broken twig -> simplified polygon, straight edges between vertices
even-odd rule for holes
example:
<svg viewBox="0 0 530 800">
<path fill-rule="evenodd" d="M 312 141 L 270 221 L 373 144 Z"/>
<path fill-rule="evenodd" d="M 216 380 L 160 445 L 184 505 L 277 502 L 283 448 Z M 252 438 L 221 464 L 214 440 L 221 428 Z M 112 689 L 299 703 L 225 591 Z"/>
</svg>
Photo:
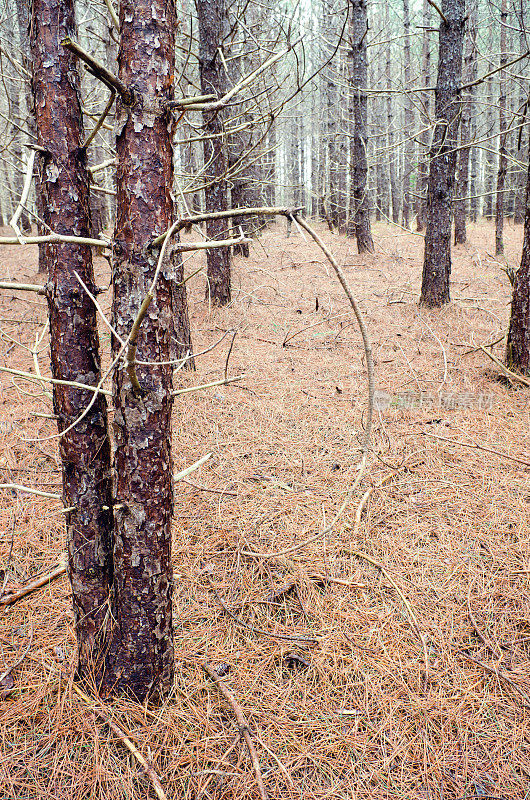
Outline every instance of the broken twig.
<svg viewBox="0 0 530 800">
<path fill-rule="evenodd" d="M 247 745 L 252 763 L 260 795 L 263 800 L 268 800 L 268 794 L 263 783 L 260 765 L 256 751 L 250 735 L 248 723 L 239 705 L 231 693 L 220 678 L 216 671 L 204 661 L 200 666 L 216 685 L 220 692 L 230 705 L 233 711 L 241 733 Z"/>
</svg>

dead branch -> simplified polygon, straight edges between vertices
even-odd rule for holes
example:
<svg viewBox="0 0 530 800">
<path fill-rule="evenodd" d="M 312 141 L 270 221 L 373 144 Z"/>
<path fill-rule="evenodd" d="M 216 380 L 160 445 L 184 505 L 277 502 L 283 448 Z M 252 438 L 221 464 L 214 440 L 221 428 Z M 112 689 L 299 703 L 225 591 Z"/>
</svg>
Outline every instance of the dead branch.
<svg viewBox="0 0 530 800">
<path fill-rule="evenodd" d="M 310 636 L 304 636 L 295 634 L 291 635 L 275 634 L 260 628 L 251 625 L 243 621 L 234 613 L 230 610 L 213 585 L 208 574 L 207 576 L 208 582 L 213 593 L 224 612 L 239 626 L 255 634 L 282 641 L 301 641 L 307 644 L 317 644 L 321 637 L 321 634 Z"/>
<path fill-rule="evenodd" d="M 57 567 L 48 573 L 27 584 L 22 588 L 4 595 L 0 596 L 0 606 L 8 606 L 48 584 L 65 573 L 67 569 L 67 555 L 64 554 Z"/>
<path fill-rule="evenodd" d="M 18 226 L 18 221 L 27 201 L 33 176 L 34 163 L 36 155 L 36 151 L 32 149 L 27 159 L 27 164 L 25 180 L 20 200 L 14 213 L 9 223 L 10 227 L 12 227 L 18 238 L 22 240 L 23 236 Z"/>
<path fill-rule="evenodd" d="M 102 709 L 98 707 L 97 703 L 82 691 L 76 684 L 72 684 L 72 688 L 76 693 L 85 703 L 93 708 L 95 713 L 108 725 L 111 730 L 132 754 L 137 761 L 141 764 L 147 775 L 159 800 L 168 800 L 167 796 L 163 788 L 158 776 L 135 745 L 121 729 Z"/>
<path fill-rule="evenodd" d="M 29 493 L 35 495 L 52 499 L 60 500 L 61 496 L 57 493 L 53 493 L 47 492 L 29 487 L 21 485 L 9 483 L 0 484 L 0 490 L 4 490 L 21 491 L 25 493 Z"/>
<path fill-rule="evenodd" d="M 76 55 L 82 61 L 86 64 L 89 72 L 105 84 L 109 89 L 117 92 L 121 97 L 124 104 L 130 106 L 134 101 L 134 93 L 116 76 L 109 71 L 89 53 L 69 37 L 65 37 L 61 42 L 61 45 Z"/>
<path fill-rule="evenodd" d="M 514 372 L 508 368 L 491 352 L 486 349 L 483 345 L 479 345 L 479 349 L 498 366 L 504 376 L 513 381 L 520 383 L 526 387 L 530 387 L 530 380 L 527 378 L 519 374 Z"/>
<path fill-rule="evenodd" d="M 446 25 L 449 25 L 448 21 L 446 17 L 437 3 L 432 0 L 427 0 L 430 6 L 434 8 L 437 12 Z"/>
<path fill-rule="evenodd" d="M 224 107 L 237 94 L 254 80 L 263 72 L 287 54 L 302 41 L 302 36 L 292 44 L 289 44 L 286 49 L 272 56 L 248 75 L 237 83 L 224 95 L 220 98 L 212 102 L 188 104 L 188 108 L 199 111 L 215 111 Z M 166 107 L 179 109 L 182 105 L 182 101 L 169 101 Z"/>
<path fill-rule="evenodd" d="M 98 239 L 50 233 L 49 235 L 22 237 L 22 241 L 15 237 L 0 237 L 0 244 L 11 245 L 46 244 L 52 244 L 69 243 L 100 247 L 109 247 L 110 241 L 104 238 Z"/>
<path fill-rule="evenodd" d="M 192 226 L 201 222 L 210 220 L 228 218 L 235 216 L 269 216 L 282 215 L 286 216 L 294 213 L 301 209 L 295 209 L 287 207 L 239 207 L 224 211 L 210 212 L 184 217 L 178 220 L 176 230 L 181 230 Z M 158 246 L 169 234 L 170 229 L 164 233 L 157 237 L 150 243 L 150 247 Z"/>
<path fill-rule="evenodd" d="M 421 431 L 422 435 L 455 445 L 476 449 L 491 453 L 503 458 L 508 459 L 525 466 L 530 467 L 530 461 L 520 459 L 512 455 L 495 450 L 473 442 L 474 443 L 461 442 L 436 435 L 425 431 Z"/>
<path fill-rule="evenodd" d="M 175 474 L 174 473 L 173 480 L 178 481 L 182 480 L 201 466 L 212 457 L 212 453 L 207 453 L 196 462 L 186 468 Z"/>
<path fill-rule="evenodd" d="M 262 800 L 268 800 L 268 795 L 263 782 L 260 765 L 255 748 L 250 735 L 248 723 L 239 705 L 231 693 L 225 685 L 215 670 L 208 665 L 207 662 L 202 662 L 200 666 L 216 685 L 220 692 L 230 705 L 233 711 L 239 727 L 240 733 L 244 738 L 248 748 L 254 771 L 258 787 Z"/>
<path fill-rule="evenodd" d="M 34 292 L 41 295 L 45 295 L 46 291 L 44 287 L 40 285 L 28 284 L 21 284 L 14 282 L 0 281 L 0 289 L 7 289 L 19 291 L 27 291 Z"/>
<path fill-rule="evenodd" d="M 291 215 L 301 227 L 305 229 L 324 253 L 331 264 L 343 288 L 353 310 L 358 323 L 362 338 L 365 352 L 368 383 L 368 404 L 367 417 L 363 447 L 363 453 L 368 453 L 370 446 L 370 442 L 375 390 L 374 371 L 371 342 L 360 310 L 354 298 L 344 273 L 332 254 L 316 232 L 305 219 L 299 216 L 295 210 Z"/>
<path fill-rule="evenodd" d="M 92 131 L 87 137 L 84 142 L 82 146 L 83 148 L 87 148 L 91 143 L 94 139 L 100 129 L 103 125 L 105 120 L 111 109 L 115 99 L 116 93 L 114 89 L 111 89 L 111 93 L 106 105 L 102 113 Z"/>
<path fill-rule="evenodd" d="M 106 5 L 113 24 L 118 33 L 120 28 L 119 24 L 119 20 L 116 12 L 113 5 L 112 0 L 104 0 L 105 4 Z"/>
<path fill-rule="evenodd" d="M 89 390 L 95 394 L 100 393 L 112 396 L 112 392 L 108 390 L 103 389 L 99 386 L 94 386 L 66 380 L 56 379 L 49 377 L 37 376 L 31 373 L 25 372 L 20 370 L 16 370 L 5 367 L 0 367 L 0 371 L 40 384 L 44 381 L 48 383 L 59 385 L 69 386 L 73 388 L 77 388 L 83 390 Z"/>
<path fill-rule="evenodd" d="M 228 384 L 241 380 L 247 376 L 243 373 L 242 375 L 234 376 L 229 378 L 225 378 L 205 384 L 182 388 L 183 389 L 174 390 L 170 395 L 174 397 L 190 393 L 202 389 L 211 388 Z"/>
<path fill-rule="evenodd" d="M 527 50 L 526 52 L 507 63 L 494 69 L 472 82 L 461 86 L 460 91 L 466 90 L 475 86 L 483 82 L 488 78 L 500 71 L 506 70 L 507 69 L 530 55 L 530 50 Z M 431 0 L 427 1 L 431 3 Z"/>
</svg>

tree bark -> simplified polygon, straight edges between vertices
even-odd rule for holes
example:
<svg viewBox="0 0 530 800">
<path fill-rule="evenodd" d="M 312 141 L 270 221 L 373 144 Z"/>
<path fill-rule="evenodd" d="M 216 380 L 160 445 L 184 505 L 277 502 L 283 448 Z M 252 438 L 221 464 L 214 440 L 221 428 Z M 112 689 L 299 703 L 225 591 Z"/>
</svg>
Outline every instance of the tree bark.
<svg viewBox="0 0 530 800">
<path fill-rule="evenodd" d="M 66 514 L 69 559 L 68 572 L 72 586 L 76 633 L 78 645 L 78 675 L 85 678 L 101 671 L 105 642 L 105 619 L 108 613 L 108 595 L 113 573 L 112 560 L 112 497 L 110 451 L 105 397 L 100 394 L 82 421 L 60 438 L 64 505 L 73 509 Z M 62 39 L 75 33 L 73 0 L 33 0 L 30 44 L 33 68 L 33 92 L 39 145 L 46 149 L 40 164 L 42 205 L 45 222 L 57 233 L 86 237 L 90 235 L 89 186 L 85 151 L 80 147 L 83 140 L 82 117 L 78 89 L 78 75 L 75 57 L 60 44 Z M 43 247 L 43 260 L 48 273 L 47 296 L 49 313 L 52 374 L 57 379 L 96 385 L 100 378 L 100 361 L 95 306 L 74 275 L 75 271 L 94 294 L 95 288 L 90 247 L 72 244 L 56 244 Z M 53 402 L 60 432 L 69 428 L 93 398 L 92 391 L 54 385 Z"/>
<path fill-rule="evenodd" d="M 413 125 L 412 96 L 407 93 L 404 98 L 404 160 L 402 217 L 403 227 L 409 229 L 411 222 L 411 189 L 412 155 L 414 143 L 412 139 Z M 403 15 L 404 37 L 403 49 L 404 61 L 404 84 L 407 88 L 411 86 L 411 56 L 409 0 L 403 0 Z"/>
<path fill-rule="evenodd" d="M 496 189 L 495 232 L 495 255 L 502 255 L 504 251 L 503 231 L 504 223 L 504 193 L 508 161 L 507 156 L 506 139 L 507 135 L 506 128 L 506 76 L 503 69 L 499 72 L 500 79 L 499 108 L 499 159 Z M 500 49 L 499 66 L 504 67 L 507 62 L 506 42 L 507 38 L 507 0 L 501 0 L 500 21 Z"/>
<path fill-rule="evenodd" d="M 135 368 L 142 391 L 135 394 L 127 371 L 116 370 L 114 385 L 115 476 L 116 480 L 114 565 L 115 571 L 111 597 L 111 633 L 102 688 L 103 695 L 126 693 L 139 700 L 165 694 L 172 685 L 174 664 L 172 621 L 172 569 L 170 560 L 172 505 L 172 456 L 171 452 L 172 366 L 153 363 Z M 119 78 L 134 92 L 134 103 L 127 107 L 120 98 L 117 107 L 117 213 L 113 247 L 113 324 L 123 339 L 128 335 L 154 277 L 159 251 L 148 247 L 151 240 L 169 228 L 175 215 L 172 200 L 173 172 L 171 130 L 163 103 L 172 97 L 176 19 L 172 0 L 121 0 L 120 9 Z M 171 256 L 160 274 L 153 299 L 139 331 L 137 359 L 150 362 L 166 362 L 171 358 L 174 320 L 173 296 L 174 264 Z M 113 341 L 114 353 L 119 349 L 119 342 Z"/>
<path fill-rule="evenodd" d="M 387 93 L 386 94 L 386 104 L 388 139 L 389 167 L 389 178 L 392 209 L 392 220 L 394 224 L 399 224 L 400 212 L 400 194 L 398 188 L 398 181 L 396 171 L 396 155 L 394 143 L 394 107 L 392 89 L 392 54 L 390 36 L 386 44 L 386 51 L 385 72 Z M 385 5 L 385 28 L 390 31 L 389 10 L 387 2 Z"/>
<path fill-rule="evenodd" d="M 519 224 L 524 223 L 525 215 L 525 174 L 524 169 L 521 164 L 524 160 L 525 144 L 528 137 L 526 121 L 523 117 L 519 117 L 515 133 L 516 135 L 516 148 L 515 157 L 518 163 L 515 168 L 514 189 L 514 223 Z M 525 19 L 523 14 L 518 20 L 520 28 L 519 39 L 519 50 L 521 55 L 526 52 L 526 40 Z M 526 98 L 525 85 L 520 81 L 517 101 L 517 105 L 520 115 L 525 107 Z M 523 125 L 522 129 L 519 129 L 519 125 Z"/>
<path fill-rule="evenodd" d="M 367 178 L 368 174 L 367 155 L 367 43 L 368 21 L 366 0 L 350 0 L 351 8 L 351 46 L 352 50 L 351 69 L 351 89 L 353 93 L 354 128 L 354 144 L 351 179 L 353 190 L 352 195 L 354 204 L 353 213 L 353 224 L 348 232 L 356 234 L 358 253 L 374 252 L 370 221 L 370 206 L 367 193 Z"/>
<path fill-rule="evenodd" d="M 443 0 L 441 10 L 445 18 L 440 21 L 438 74 L 435 98 L 436 123 L 431 151 L 428 193 L 427 224 L 420 304 L 438 308 L 450 300 L 449 281 L 451 269 L 451 214 L 455 178 L 456 150 L 460 117 L 460 105 L 459 90 L 462 72 L 465 0 Z"/>
<path fill-rule="evenodd" d="M 494 138 L 496 127 L 495 107 L 494 84 L 494 76 L 489 76 L 486 82 L 487 130 L 486 133 L 487 143 L 483 158 L 484 167 L 483 198 L 482 216 L 486 219 L 491 220 L 494 215 L 494 187 L 495 175 L 497 171 Z"/>
<path fill-rule="evenodd" d="M 526 191 L 524 233 L 522 257 L 520 266 L 516 273 L 513 290 L 510 322 L 507 340 L 506 359 L 507 366 L 511 369 L 526 375 L 530 375 L 530 144 L 529 146 L 529 162 Z"/>
<path fill-rule="evenodd" d="M 469 191 L 469 175 L 470 155 L 473 142 L 472 127 L 475 109 L 475 102 L 476 86 L 468 89 L 462 105 L 462 116 L 460 134 L 460 149 L 458 155 L 458 181 L 456 190 L 457 198 L 454 205 L 454 245 L 463 244 L 467 241 L 466 221 L 467 199 Z M 476 42 L 477 35 L 476 0 L 472 0 L 472 6 L 468 14 L 466 30 L 466 40 L 464 60 L 463 78 L 464 84 L 471 83 L 476 79 L 477 73 Z"/>
<path fill-rule="evenodd" d="M 224 11 L 224 0 L 197 0 L 197 8 L 199 23 L 199 63 L 201 82 L 201 89 L 204 94 L 215 93 L 219 98 L 224 93 L 225 81 L 222 65 L 218 51 L 222 44 L 222 30 Z M 216 138 L 208 138 L 203 141 L 206 185 L 205 192 L 205 208 L 207 212 L 228 210 L 227 159 L 222 136 L 223 125 L 220 111 L 208 111 L 203 113 L 203 128 L 205 133 Z M 207 249 L 207 272 L 208 284 L 205 297 L 214 305 L 221 306 L 228 304 L 231 298 L 230 248 Z M 208 239 L 226 239 L 226 222 L 222 220 L 211 220 L 206 223 L 206 234 Z"/>
<path fill-rule="evenodd" d="M 426 209 L 428 189 L 428 158 L 430 142 L 430 136 L 429 127 L 431 123 L 431 94 L 428 90 L 421 94 L 420 117 L 423 130 L 420 148 L 420 161 L 418 179 L 419 187 L 417 201 L 416 225 L 418 233 L 426 229 Z M 430 42 L 431 6 L 427 0 L 423 0 L 423 23 L 422 46 L 422 80 L 425 86 L 429 86 L 431 78 L 431 53 Z"/>
</svg>

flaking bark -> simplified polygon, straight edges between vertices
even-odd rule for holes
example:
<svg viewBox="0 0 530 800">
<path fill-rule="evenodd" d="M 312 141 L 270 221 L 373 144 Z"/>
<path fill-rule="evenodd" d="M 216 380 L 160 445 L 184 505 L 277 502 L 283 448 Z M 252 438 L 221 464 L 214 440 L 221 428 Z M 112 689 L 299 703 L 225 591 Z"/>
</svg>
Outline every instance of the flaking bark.
<svg viewBox="0 0 530 800">
<path fill-rule="evenodd" d="M 513 290 L 510 322 L 507 341 L 506 360 L 507 366 L 511 369 L 526 375 L 530 375 L 530 162 L 529 164 L 526 189 L 524 234 L 521 264 L 516 273 Z M 529 158 L 530 156 L 530 142 L 529 144 Z"/>
<path fill-rule="evenodd" d="M 461 82 L 465 0 L 443 0 L 441 7 L 444 18 L 440 20 L 438 76 L 435 99 L 435 109 L 436 123 L 431 150 L 427 208 L 427 224 L 420 304 L 438 308 L 450 300 L 449 283 L 451 268 L 451 221 L 455 176 L 457 138 L 460 119 L 460 98 L 459 89 Z"/>
<path fill-rule="evenodd" d="M 172 501 L 171 413 L 172 366 L 136 366 L 142 394 L 136 397 L 125 369 L 117 371 L 114 388 L 115 474 L 116 503 L 114 561 L 115 573 L 111 596 L 112 630 L 102 691 L 106 694 L 124 692 L 142 701 L 147 696 L 162 695 L 171 687 L 173 676 L 172 575 L 170 558 Z M 125 106 L 120 98 L 117 107 L 117 214 L 113 248 L 113 322 L 118 332 L 126 338 L 153 278 L 159 249 L 146 247 L 153 238 L 167 230 L 173 220 L 173 170 L 170 125 L 162 104 L 172 96 L 176 18 L 172 0 L 121 0 L 120 11 L 119 77 L 134 93 L 133 106 Z M 158 279 L 155 296 L 139 331 L 137 360 L 163 362 L 172 356 L 174 263 L 170 256 Z"/>
<path fill-rule="evenodd" d="M 68 570 L 72 586 L 78 653 L 78 676 L 84 677 L 100 669 L 109 589 L 112 578 L 111 540 L 112 534 L 112 501 L 109 439 L 107 425 L 107 410 L 104 395 L 99 394 L 91 409 L 82 421 L 60 439 L 64 505 L 76 509 L 66 514 L 69 559 Z M 79 146 L 83 140 L 82 117 L 78 91 L 78 75 L 75 57 L 60 45 L 61 39 L 76 32 L 72 0 L 33 0 L 30 43 L 33 66 L 33 94 L 39 145 L 47 149 L 40 163 L 42 211 L 46 223 L 57 233 L 86 237 L 90 235 L 89 186 L 85 151 Z M 76 271 L 91 291 L 95 291 L 90 247 L 68 244 L 42 247 L 42 258 L 48 274 L 47 295 L 49 313 L 52 373 L 54 378 L 96 385 L 100 377 L 99 346 L 94 305 L 75 276 Z M 90 391 L 54 385 L 53 400 L 59 431 L 67 429 L 84 410 L 94 395 Z"/>
</svg>

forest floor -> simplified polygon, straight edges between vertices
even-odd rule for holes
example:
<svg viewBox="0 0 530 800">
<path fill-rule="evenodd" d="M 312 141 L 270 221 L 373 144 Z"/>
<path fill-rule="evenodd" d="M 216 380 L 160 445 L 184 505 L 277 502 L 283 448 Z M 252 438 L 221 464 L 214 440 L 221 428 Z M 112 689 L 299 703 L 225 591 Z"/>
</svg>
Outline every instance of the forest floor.
<svg viewBox="0 0 530 800">
<path fill-rule="evenodd" d="M 374 226 L 376 254 L 358 256 L 353 241 L 317 228 L 342 264 L 366 319 L 372 341 L 380 401 L 375 416 L 371 465 L 331 533 L 316 537 L 332 520 L 357 474 L 366 405 L 366 372 L 360 334 L 342 290 L 320 250 L 278 222 L 254 244 L 249 259 L 235 258 L 233 302 L 226 310 L 210 310 L 204 300 L 204 274 L 189 281 L 194 348 L 199 352 L 236 327 L 228 374 L 245 374 L 241 382 L 183 396 L 175 405 L 173 434 L 176 472 L 211 451 L 212 459 L 176 487 L 173 543 L 176 680 L 174 693 L 163 706 L 86 704 L 72 689 L 74 639 L 68 581 L 63 576 L 0 612 L 0 799 L 109 800 L 156 796 L 147 775 L 96 711 L 112 719 L 148 760 L 170 799 L 258 798 L 254 771 L 231 708 L 199 666 L 205 659 L 216 668 L 247 717 L 269 798 L 365 800 L 480 800 L 530 797 L 530 438 L 528 389 L 507 385 L 478 345 L 499 341 L 507 327 L 511 291 L 501 260 L 494 257 L 494 228 L 485 222 L 470 227 L 468 244 L 454 249 L 451 305 L 438 312 L 418 309 L 423 238 L 381 223 Z M 0 409 L 0 481 L 28 485 L 53 493 L 61 491 L 54 422 L 32 414 L 52 412 L 50 400 L 33 384 L 2 374 Z M 65 550 L 64 523 L 59 501 L 4 489 L 0 494 L 0 582 L 8 592 L 54 569 Z M 31 349 L 45 322 L 45 299 L 35 294 L 3 291 L 0 301 L 0 363 L 33 371 Z M 197 373 L 181 372 L 175 378 L 183 387 L 221 378 L 231 340 L 228 334 L 217 348 L 197 360 Z M 35 283 L 35 247 L 3 248 L 1 278 Z M 506 223 L 506 262 L 515 268 L 520 261 L 522 229 Z M 100 284 L 108 283 L 108 263 L 99 258 L 95 265 Z M 42 375 L 50 374 L 45 336 L 39 354 Z M 185 265 L 187 275 L 203 262 L 204 255 L 192 255 Z M 108 351 L 110 338 L 102 328 L 102 345 Z M 503 359 L 502 340 L 492 350 Z"/>
</svg>

